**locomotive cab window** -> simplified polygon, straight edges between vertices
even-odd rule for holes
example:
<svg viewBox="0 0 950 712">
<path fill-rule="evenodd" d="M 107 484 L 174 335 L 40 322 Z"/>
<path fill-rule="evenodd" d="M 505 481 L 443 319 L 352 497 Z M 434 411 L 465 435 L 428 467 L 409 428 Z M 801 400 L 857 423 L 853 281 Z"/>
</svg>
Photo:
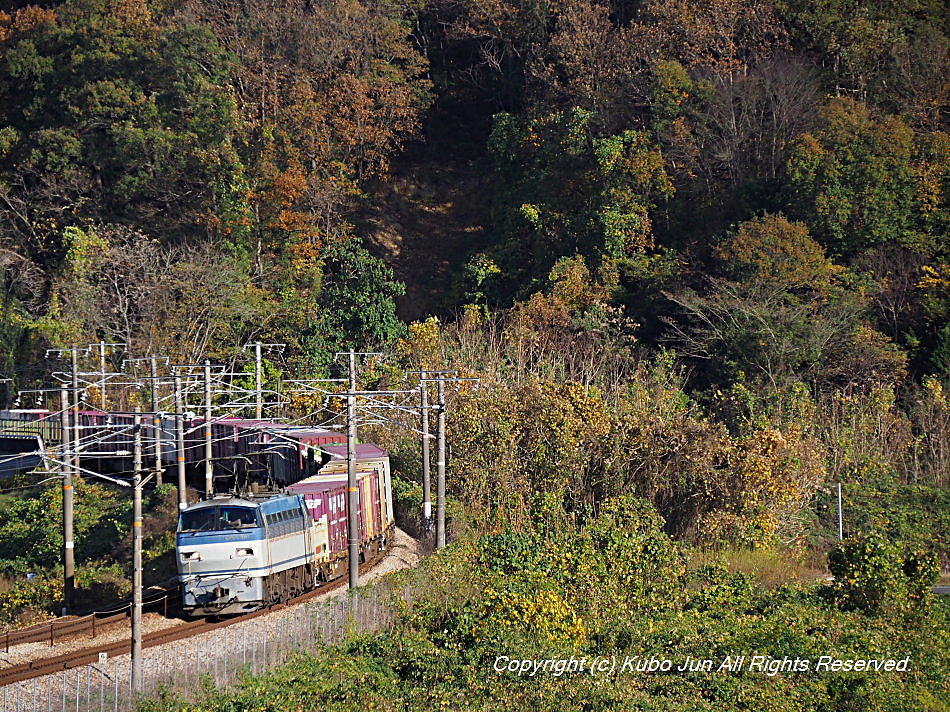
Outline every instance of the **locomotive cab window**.
<svg viewBox="0 0 950 712">
<path fill-rule="evenodd" d="M 220 513 L 219 522 L 222 528 L 242 528 L 259 526 L 256 509 L 246 507 L 226 507 L 220 507 Z"/>
<path fill-rule="evenodd" d="M 182 513 L 181 520 L 180 531 L 186 532 L 211 531 L 215 529 L 216 518 L 215 517 L 215 508 L 204 508 Z"/>
<path fill-rule="evenodd" d="M 180 531 L 185 532 L 218 531 L 229 529 L 237 529 L 255 527 L 260 526 L 256 510 L 249 507 L 239 507 L 225 506 L 223 507 L 208 507 L 182 513 Z"/>
</svg>

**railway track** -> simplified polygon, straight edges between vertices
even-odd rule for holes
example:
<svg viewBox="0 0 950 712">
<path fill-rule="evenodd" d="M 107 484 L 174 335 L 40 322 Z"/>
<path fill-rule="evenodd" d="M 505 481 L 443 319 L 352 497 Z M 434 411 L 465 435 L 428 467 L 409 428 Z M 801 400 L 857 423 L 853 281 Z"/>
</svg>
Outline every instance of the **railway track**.
<svg viewBox="0 0 950 712">
<path fill-rule="evenodd" d="M 0 669 L 0 687 L 91 664 L 97 662 L 102 652 L 111 657 L 130 653 L 130 641 L 126 639 L 86 646 L 81 649 L 56 656 L 41 658 L 28 662 Z M 143 636 L 143 649 L 175 642 L 252 619 L 295 605 L 345 586 L 348 580 L 344 571 L 340 577 L 290 600 L 255 611 L 223 620 L 202 619 L 154 631 Z M 379 552 L 360 566 L 360 575 L 367 573 L 384 557 L 386 552 Z"/>
</svg>

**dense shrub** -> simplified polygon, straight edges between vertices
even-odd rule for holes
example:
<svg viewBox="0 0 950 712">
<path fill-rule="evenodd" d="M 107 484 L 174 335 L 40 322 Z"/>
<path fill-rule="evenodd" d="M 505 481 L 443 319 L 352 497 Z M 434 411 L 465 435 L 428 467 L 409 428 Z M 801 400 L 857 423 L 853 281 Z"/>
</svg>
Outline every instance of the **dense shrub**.
<svg viewBox="0 0 950 712">
<path fill-rule="evenodd" d="M 299 657 L 276 671 L 247 679 L 236 691 L 206 691 L 199 704 L 156 703 L 153 709 L 199 709 L 205 712 L 300 709 L 427 709 L 584 712 L 600 711 L 773 710 L 785 712 L 921 711 L 943 709 L 950 698 L 947 601 L 921 608 L 912 626 L 903 617 L 876 616 L 828 605 L 815 584 L 762 589 L 752 576 L 712 564 L 687 574 L 679 547 L 661 532 L 662 522 L 646 502 L 629 498 L 606 502 L 601 512 L 581 524 L 504 530 L 459 543 L 424 560 L 417 571 L 403 572 L 401 582 L 414 592 L 393 629 Z M 498 655 L 518 659 L 568 658 L 611 655 L 674 660 L 671 671 L 518 675 L 493 669 Z M 840 658 L 912 658 L 908 673 L 815 671 L 814 664 L 822 654 Z M 749 670 L 752 655 L 810 660 L 809 671 L 771 674 Z M 676 670 L 688 657 L 715 661 L 713 672 Z M 746 656 L 743 671 L 715 672 L 726 656 Z"/>
<path fill-rule="evenodd" d="M 845 609 L 857 609 L 869 614 L 897 612 L 915 612 L 929 600 L 931 587 L 938 575 L 937 558 L 932 552 L 910 550 L 878 533 L 872 532 L 849 538 L 829 553 L 829 568 L 835 579 L 833 586 L 835 600 Z"/>
<path fill-rule="evenodd" d="M 60 612 L 53 607 L 63 598 L 63 579 L 46 576 L 37 576 L 34 580 L 18 579 L 12 587 L 0 594 L 0 621 L 6 623 L 27 624 Z"/>
</svg>

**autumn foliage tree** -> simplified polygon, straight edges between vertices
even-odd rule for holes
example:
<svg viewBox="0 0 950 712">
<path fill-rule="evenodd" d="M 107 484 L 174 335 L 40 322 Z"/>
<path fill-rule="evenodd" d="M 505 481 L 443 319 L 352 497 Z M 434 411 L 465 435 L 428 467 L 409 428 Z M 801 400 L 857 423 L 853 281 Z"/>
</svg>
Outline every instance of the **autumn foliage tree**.
<svg viewBox="0 0 950 712">
<path fill-rule="evenodd" d="M 47 302 L 30 309 L 29 294 L 8 292 L 23 309 L 36 339 L 59 342 L 90 327 L 135 346 L 158 347 L 153 330 L 182 334 L 190 352 L 207 355 L 222 338 L 232 347 L 254 332 L 300 345 L 301 313 L 323 288 L 322 270 L 340 244 L 358 250 L 344 216 L 369 178 L 385 176 L 392 156 L 417 129 L 429 96 L 424 61 L 409 41 L 397 7 L 342 1 L 314 7 L 304 3 L 278 8 L 254 2 L 184 3 L 171 8 L 137 0 L 70 0 L 49 11 L 30 7 L 0 16 L 0 92 L 5 100 L 0 122 L 0 243 L 42 276 Z M 179 304 L 170 283 L 151 293 L 152 276 L 136 271 L 142 266 L 172 274 L 183 260 L 202 276 L 210 248 L 196 246 L 204 240 L 218 244 L 218 272 L 241 293 L 250 320 L 231 312 L 233 329 L 224 331 L 204 306 L 153 317 L 111 319 L 91 296 L 105 285 L 108 268 L 114 282 Z M 71 235 L 137 235 L 141 251 L 129 245 L 128 262 L 118 257 L 128 239 L 109 242 L 96 266 L 79 280 L 68 262 Z M 360 258 L 374 276 L 383 268 L 367 255 Z M 204 327 L 190 326 L 192 314 L 204 314 Z M 377 292 L 390 300 L 391 289 Z"/>
<path fill-rule="evenodd" d="M 425 61 L 413 48 L 394 6 L 345 0 L 316 4 L 301 1 L 277 6 L 255 0 L 188 1 L 178 13 L 183 21 L 202 20 L 240 61 L 233 84 L 246 131 L 244 211 L 255 222 L 247 237 L 251 251 L 274 250 L 290 238 L 303 236 L 317 247 L 341 236 L 338 224 L 342 209 L 358 194 L 362 180 L 385 174 L 392 156 L 419 127 L 421 113 L 428 103 L 428 82 L 424 79 Z"/>
<path fill-rule="evenodd" d="M 724 266 L 737 280 L 745 282 L 759 282 L 778 286 L 794 291 L 809 291 L 819 295 L 827 295 L 836 284 L 842 269 L 833 264 L 827 257 L 823 248 L 811 237 L 805 224 L 789 221 L 782 215 L 766 216 L 744 221 L 733 234 L 717 247 L 716 254 Z"/>
<path fill-rule="evenodd" d="M 867 106 L 849 99 L 834 99 L 821 112 L 819 126 L 816 131 L 802 134 L 789 157 L 789 175 L 801 201 L 799 210 L 808 215 L 816 237 L 837 254 L 850 257 L 884 243 L 897 243 L 925 253 L 933 251 L 946 233 L 947 219 L 944 186 L 950 165 L 945 133 L 917 138 L 911 128 L 897 116 L 876 117 Z"/>
<path fill-rule="evenodd" d="M 840 282 L 843 271 L 826 257 L 824 249 L 810 236 L 806 227 L 780 216 L 767 216 L 742 223 L 734 234 L 718 245 L 717 252 L 730 279 L 710 278 L 703 294 L 690 291 L 667 295 L 680 306 L 685 320 L 669 319 L 671 341 L 688 356 L 710 362 L 709 376 L 718 371 L 717 381 L 733 379 L 741 374 L 766 382 L 769 388 L 781 390 L 800 380 L 815 385 L 894 382 L 903 377 L 907 358 L 882 334 L 861 324 L 859 317 L 864 308 L 863 301 Z"/>
</svg>

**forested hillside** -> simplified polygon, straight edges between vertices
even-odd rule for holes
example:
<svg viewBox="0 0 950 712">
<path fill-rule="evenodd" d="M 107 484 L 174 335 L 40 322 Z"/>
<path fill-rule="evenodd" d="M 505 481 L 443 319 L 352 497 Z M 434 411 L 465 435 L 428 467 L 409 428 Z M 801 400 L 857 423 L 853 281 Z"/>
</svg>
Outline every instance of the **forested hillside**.
<svg viewBox="0 0 950 712">
<path fill-rule="evenodd" d="M 36 5 L 0 0 L 0 375 L 22 390 L 46 379 L 45 348 L 120 341 L 132 356 L 167 355 L 175 362 L 239 362 L 242 345 L 257 340 L 288 345 L 268 358 L 265 379 L 333 376 L 332 353 L 346 347 L 388 353 L 364 375 L 366 385 L 399 383 L 408 369 L 449 368 L 482 380 L 451 395 L 449 493 L 456 556 L 427 563 L 432 581 L 453 582 L 450 602 L 434 586 L 388 640 L 365 641 L 346 650 L 347 676 L 395 685 L 375 700 L 458 707 L 462 687 L 476 690 L 471 709 L 535 709 L 674 709 L 651 701 L 684 699 L 682 709 L 713 709 L 724 698 L 738 709 L 947 709 L 947 611 L 927 591 L 950 553 L 950 266 L 948 248 L 950 42 L 946 8 L 937 0 L 293 0 L 74 0 Z M 539 653 L 610 647 L 719 655 L 736 629 L 743 652 L 771 645 L 776 656 L 829 649 L 870 655 L 896 643 L 921 662 L 890 697 L 893 678 L 845 676 L 781 686 L 691 678 L 623 688 L 480 677 L 501 645 Z M 401 507 L 411 525 L 421 508 L 419 444 L 400 430 L 372 433 L 393 454 Z M 344 673 L 315 662 L 313 699 L 359 700 L 362 687 L 344 688 Z M 51 507 L 0 513 L 0 534 L 21 531 L 28 521 L 52 533 Z M 54 546 L 28 561 L 13 547 L 0 560 L 4 573 L 56 566 Z M 835 484 L 843 482 L 847 543 L 838 546 Z M 283 686 L 280 676 L 269 690 L 275 700 L 304 704 Z M 817 587 L 829 550 L 835 585 Z M 588 556 L 564 561 L 572 541 Z"/>
<path fill-rule="evenodd" d="M 947 373 L 950 343 L 947 321 L 947 37 L 942 3 L 539 2 L 408 0 L 315 3 L 74 1 L 40 7 L 7 1 L 0 19 L 2 116 L 0 124 L 0 231 L 5 279 L 2 342 L 6 373 L 27 385 L 40 348 L 96 338 L 127 343 L 131 353 L 163 353 L 183 361 L 233 356 L 235 346 L 253 338 L 290 343 L 292 368 L 318 374 L 338 345 L 388 341 L 404 332 L 392 300 L 442 278 L 450 287 L 400 317 L 449 316 L 466 304 L 502 309 L 539 291 L 559 259 L 582 256 L 600 303 L 629 318 L 623 330 L 647 347 L 671 346 L 691 361 L 698 386 L 740 381 L 780 389 L 800 382 L 813 390 L 906 384 Z M 407 207 L 418 215 L 438 206 L 456 181 L 471 180 L 485 208 L 479 228 L 455 235 L 449 226 L 402 246 L 425 254 L 450 240 L 450 257 L 431 269 L 392 274 L 385 249 L 368 255 L 353 224 L 361 211 L 386 209 L 385 194 L 393 180 L 433 190 Z M 439 161 L 448 164 L 443 182 L 428 179 Z"/>
<path fill-rule="evenodd" d="M 778 428 L 798 468 L 803 502 L 825 478 L 944 487 L 950 477 L 945 386 L 950 369 L 950 268 L 947 261 L 949 137 L 946 130 L 948 42 L 941 3 L 647 2 L 396 1 L 265 4 L 244 0 L 202 1 L 72 0 L 48 7 L 9 5 L 0 16 L 0 223 L 5 288 L 0 335 L 4 374 L 21 390 L 42 381 L 43 349 L 97 340 L 124 343 L 130 355 L 160 354 L 190 364 L 206 358 L 233 363 L 251 339 L 288 344 L 267 375 L 323 376 L 341 346 L 400 351 L 418 334 L 458 320 L 470 350 L 495 351 L 491 356 L 453 358 L 464 369 L 504 368 L 505 380 L 577 383 L 601 388 L 606 400 L 630 398 L 629 375 L 663 367 L 704 438 L 687 437 L 680 422 L 668 426 L 692 446 L 722 438 L 755 452 L 768 428 Z M 739 457 L 710 444 L 717 463 Z M 597 433 L 596 424 L 580 413 L 577 426 Z M 619 432 L 603 431 L 618 448 Z"/>
</svg>

